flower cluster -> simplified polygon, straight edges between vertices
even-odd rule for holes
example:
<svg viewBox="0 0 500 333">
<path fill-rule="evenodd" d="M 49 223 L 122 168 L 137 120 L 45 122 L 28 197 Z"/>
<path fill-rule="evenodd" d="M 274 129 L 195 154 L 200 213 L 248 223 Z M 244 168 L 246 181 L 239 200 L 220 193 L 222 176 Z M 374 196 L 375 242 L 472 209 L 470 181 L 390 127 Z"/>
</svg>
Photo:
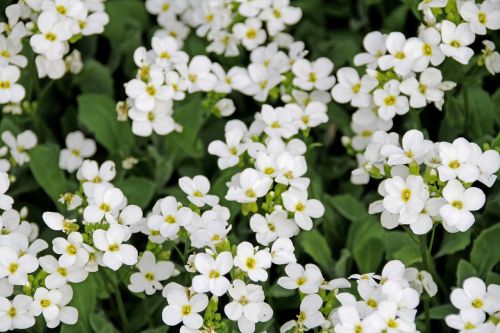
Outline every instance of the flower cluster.
<svg viewBox="0 0 500 333">
<path fill-rule="evenodd" d="M 181 40 L 187 36 L 190 27 L 195 30 L 197 36 L 207 38 L 210 43 L 206 48 L 207 52 L 211 52 L 229 57 L 237 56 L 240 52 L 239 47 L 243 46 L 246 50 L 252 50 L 265 43 L 269 38 L 287 43 L 292 37 L 284 32 L 286 28 L 295 24 L 299 21 L 302 15 L 301 9 L 290 5 L 290 0 L 263 0 L 259 1 L 239 0 L 234 1 L 216 0 L 200 3 L 196 1 L 148 0 L 146 5 L 150 13 L 158 15 L 158 22 L 162 28 L 157 34 L 166 35 L 173 35 Z"/>
<path fill-rule="evenodd" d="M 430 231 L 436 221 L 441 221 L 444 228 L 449 232 L 465 232 L 476 222 L 472 212 L 481 209 L 485 203 L 485 194 L 480 188 L 471 186 L 476 180 L 489 187 L 493 185 L 496 179 L 496 173 L 500 167 L 500 156 L 496 150 L 487 150 L 483 152 L 477 144 L 468 142 L 465 138 L 458 138 L 451 143 L 445 142 L 434 143 L 425 139 L 423 133 L 417 130 L 411 130 L 404 134 L 400 144 L 397 134 L 379 131 L 374 134 L 373 142 L 369 144 L 364 154 L 365 162 L 363 168 L 353 170 L 355 177 L 368 177 L 372 175 L 377 178 L 386 177 L 379 185 L 379 194 L 385 198 L 370 205 L 370 213 L 381 213 L 381 223 L 386 228 L 391 229 L 400 225 L 408 225 L 415 234 L 424 234 Z"/>
<path fill-rule="evenodd" d="M 484 281 L 476 277 L 467 278 L 463 283 L 463 288 L 457 288 L 452 291 L 450 298 L 452 305 L 459 310 L 459 314 L 448 315 L 445 319 L 448 326 L 460 332 L 473 331 L 488 333 L 492 333 L 498 331 L 498 326 L 500 310 L 500 286 L 496 284 L 491 284 L 487 286 Z M 485 317 L 489 314 L 489 318 Z"/>
<path fill-rule="evenodd" d="M 29 158 L 28 151 L 36 146 L 38 141 L 37 137 L 33 131 L 29 130 L 24 131 L 16 136 L 8 130 L 1 133 L 1 138 L 5 146 L 0 148 L 0 171 L 4 172 L 8 172 L 12 166 L 21 166 L 29 162 Z M 10 158 L 3 158 L 8 156 Z"/>
<path fill-rule="evenodd" d="M 415 322 L 417 310 L 423 290 L 431 297 L 437 292 L 437 288 L 429 273 L 411 268 L 406 268 L 402 262 L 395 260 L 387 263 L 384 267 L 380 276 L 373 273 L 357 274 L 350 277 L 357 280 L 357 294 L 346 292 L 339 292 L 338 288 L 350 288 L 350 283 L 344 279 L 339 279 L 326 283 L 322 279 L 321 274 L 315 265 L 302 266 L 295 264 L 287 265 L 286 270 L 287 276 L 279 279 L 278 284 L 287 289 L 298 289 L 305 295 L 302 299 L 299 313 L 296 320 L 292 320 L 284 324 L 281 328 L 281 332 L 302 332 L 316 328 L 320 328 L 324 331 L 345 332 L 417 332 Z M 331 291 L 326 293 L 321 289 Z"/>
<path fill-rule="evenodd" d="M 25 98 L 25 88 L 16 82 L 20 79 L 20 69 L 27 66 L 27 58 L 20 54 L 23 48 L 22 41 L 29 36 L 29 43 L 36 55 L 35 62 L 39 78 L 48 77 L 52 79 L 59 79 L 68 71 L 75 73 L 79 72 L 82 66 L 80 54 L 76 49 L 70 53 L 70 44 L 75 42 L 82 37 L 102 33 L 109 19 L 104 10 L 104 0 L 91 1 L 77 0 L 72 1 L 64 0 L 35 0 L 31 1 L 21 1 L 7 7 L 5 13 L 8 20 L 0 24 L 0 104 L 12 103 L 17 104 Z"/>
</svg>

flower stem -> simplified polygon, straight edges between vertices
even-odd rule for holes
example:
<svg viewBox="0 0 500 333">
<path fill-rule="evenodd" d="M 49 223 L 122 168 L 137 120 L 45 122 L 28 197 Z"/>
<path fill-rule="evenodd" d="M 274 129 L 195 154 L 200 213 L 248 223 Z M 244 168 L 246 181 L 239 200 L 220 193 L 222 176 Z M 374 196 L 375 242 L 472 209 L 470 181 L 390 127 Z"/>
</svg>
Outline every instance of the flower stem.
<svg viewBox="0 0 500 333">
<path fill-rule="evenodd" d="M 114 292 L 116 304 L 117 304 L 118 311 L 122 325 L 123 330 L 124 328 L 128 326 L 128 321 L 123 301 L 119 288 L 116 284 L 115 287 L 115 292 Z"/>
</svg>

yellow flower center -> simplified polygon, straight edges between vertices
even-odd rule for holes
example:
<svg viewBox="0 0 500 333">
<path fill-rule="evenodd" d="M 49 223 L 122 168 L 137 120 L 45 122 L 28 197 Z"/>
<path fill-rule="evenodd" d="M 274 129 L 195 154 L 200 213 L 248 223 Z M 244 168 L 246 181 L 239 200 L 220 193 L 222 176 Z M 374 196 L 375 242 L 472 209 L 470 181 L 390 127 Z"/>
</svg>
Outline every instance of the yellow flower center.
<svg viewBox="0 0 500 333">
<path fill-rule="evenodd" d="M 171 57 L 170 53 L 169 53 L 165 51 L 160 54 L 160 58 L 170 60 L 171 58 Z"/>
<path fill-rule="evenodd" d="M 369 307 L 373 308 L 377 308 L 378 304 L 379 303 L 375 300 L 370 298 L 366 303 Z"/>
<path fill-rule="evenodd" d="M 146 91 L 150 96 L 154 96 L 156 94 L 156 90 L 154 86 L 149 85 L 146 87 Z"/>
<path fill-rule="evenodd" d="M 303 285 L 306 281 L 307 280 L 303 277 L 299 277 L 296 281 L 297 285 L 299 286 Z"/>
<path fill-rule="evenodd" d="M 480 12 L 482 11 L 478 12 L 478 21 L 483 25 L 485 25 L 487 20 L 487 16 L 485 12 Z"/>
<path fill-rule="evenodd" d="M 274 173 L 275 171 L 275 169 L 271 167 L 268 167 L 264 169 L 264 173 L 267 175 L 270 175 Z"/>
<path fill-rule="evenodd" d="M 245 192 L 246 197 L 252 198 L 256 198 L 256 194 L 253 189 L 247 189 Z"/>
<path fill-rule="evenodd" d="M 108 251 L 112 252 L 116 252 L 119 251 L 120 247 L 119 244 L 115 243 L 108 246 Z"/>
<path fill-rule="evenodd" d="M 111 210 L 110 206 L 106 203 L 102 203 L 99 207 L 99 209 L 105 212 L 109 212 Z"/>
<path fill-rule="evenodd" d="M 233 146 L 233 147 L 230 148 L 229 151 L 231 155 L 237 155 L 238 151 L 238 150 L 237 148 Z"/>
<path fill-rule="evenodd" d="M 463 207 L 463 203 L 461 201 L 455 200 L 457 201 L 453 201 L 452 204 L 453 207 L 458 209 L 462 209 Z"/>
<path fill-rule="evenodd" d="M 363 331 L 363 327 L 361 325 L 357 324 L 356 326 L 355 324 L 354 331 L 356 333 L 362 333 Z"/>
<path fill-rule="evenodd" d="M 448 165 L 451 169 L 455 169 L 459 168 L 461 164 L 460 163 L 458 160 L 453 160 L 455 161 L 451 161 Z"/>
<path fill-rule="evenodd" d="M 8 270 L 11 274 L 15 273 L 18 269 L 19 268 L 19 264 L 15 263 L 11 263 L 10 265 L 9 263 Z"/>
<path fill-rule="evenodd" d="M 252 29 L 248 29 L 246 33 L 246 38 L 251 39 L 252 39 L 256 38 L 257 34 L 257 31 L 255 29 L 251 28 Z"/>
<path fill-rule="evenodd" d="M 457 40 L 453 40 L 450 44 L 451 46 L 457 48 L 461 46 L 461 43 Z"/>
<path fill-rule="evenodd" d="M 0 81 L 0 89 L 8 89 L 12 86 L 11 85 L 10 81 Z"/>
<path fill-rule="evenodd" d="M 211 270 L 209 273 L 209 278 L 213 279 L 218 278 L 220 277 L 220 273 L 216 270 Z"/>
<path fill-rule="evenodd" d="M 275 9 L 273 10 L 273 14 L 276 18 L 280 18 L 282 15 L 281 11 L 279 9 Z"/>
<path fill-rule="evenodd" d="M 426 93 L 427 87 L 427 86 L 423 84 L 419 84 L 419 88 L 418 88 L 421 93 L 424 94 Z"/>
<path fill-rule="evenodd" d="M 57 39 L 57 36 L 53 33 L 50 32 L 45 34 L 45 38 L 50 41 L 53 42 Z"/>
<path fill-rule="evenodd" d="M 412 192 L 411 191 L 411 190 L 406 188 L 402 191 L 401 198 L 404 202 L 408 202 L 410 200 Z"/>
<path fill-rule="evenodd" d="M 464 325 L 464 329 L 467 329 L 468 330 L 476 328 L 476 326 L 470 322 L 468 322 Z"/>
<path fill-rule="evenodd" d="M 11 55 L 9 51 L 8 50 L 4 50 L 0 52 L 0 56 L 4 57 L 5 58 L 10 58 Z"/>
<path fill-rule="evenodd" d="M 8 317 L 14 318 L 16 316 L 17 312 L 15 308 L 11 306 L 8 311 L 7 314 L 10 316 Z"/>
<path fill-rule="evenodd" d="M 181 310 L 181 314 L 184 316 L 186 316 L 190 314 L 191 312 L 191 306 L 189 305 L 186 305 L 182 306 Z"/>
<path fill-rule="evenodd" d="M 390 328 L 396 328 L 398 327 L 398 323 L 393 319 L 391 319 L 387 322 L 387 326 Z"/>
<path fill-rule="evenodd" d="M 59 267 L 57 270 L 57 271 L 61 276 L 66 277 L 67 275 L 67 269 L 63 267 Z"/>
<path fill-rule="evenodd" d="M 245 305 L 249 303 L 249 300 L 244 296 L 242 296 L 239 301 L 240 304 Z"/>
<path fill-rule="evenodd" d="M 296 211 L 301 212 L 303 212 L 305 209 L 305 205 L 303 203 L 299 202 L 300 203 L 297 203 L 295 207 Z"/>
<path fill-rule="evenodd" d="M 56 6 L 56 10 L 59 14 L 64 15 L 68 14 L 67 13 L 67 10 L 65 6 L 61 5 L 57 5 L 59 6 Z"/>
<path fill-rule="evenodd" d="M 301 117 L 301 121 L 305 124 L 307 125 L 310 121 L 310 117 L 306 115 L 305 115 Z"/>
<path fill-rule="evenodd" d="M 392 106 L 396 104 L 396 100 L 397 101 L 395 96 L 394 95 L 390 95 L 388 96 L 384 99 L 384 103 L 388 106 Z"/>
<path fill-rule="evenodd" d="M 373 131 L 367 130 L 363 130 L 360 134 L 361 136 L 366 138 L 367 137 L 371 137 L 373 133 L 371 132 Z"/>
<path fill-rule="evenodd" d="M 169 215 L 165 217 L 164 220 L 165 222 L 169 224 L 173 224 L 176 223 L 176 218 L 174 216 L 170 215 Z"/>
<path fill-rule="evenodd" d="M 193 193 L 193 196 L 198 197 L 203 197 L 203 193 L 201 191 L 197 190 Z"/>
<path fill-rule="evenodd" d="M 317 76 L 315 72 L 310 72 L 309 75 L 309 81 L 312 82 L 316 82 L 317 80 Z"/>
<path fill-rule="evenodd" d="M 254 258 L 250 257 L 248 257 L 245 264 L 247 268 L 251 270 L 252 269 L 254 269 L 256 264 L 256 260 Z"/>
<path fill-rule="evenodd" d="M 78 157 L 80 156 L 80 151 L 76 149 L 72 149 L 71 152 L 72 155 Z"/>
<path fill-rule="evenodd" d="M 354 87 L 353 85 L 351 89 L 354 94 L 360 93 L 359 92 L 361 88 L 361 83 L 358 83 L 354 85 Z"/>
<path fill-rule="evenodd" d="M 171 5 L 169 4 L 171 3 L 164 3 L 161 8 L 162 11 L 165 12 L 169 10 Z"/>
<path fill-rule="evenodd" d="M 153 120 L 154 122 L 155 116 L 153 112 L 152 112 L 148 112 L 147 117 L 148 121 L 152 122 Z"/>
<path fill-rule="evenodd" d="M 153 281 L 155 280 L 155 277 L 153 273 L 149 272 L 145 274 L 145 279 L 152 282 Z"/>
<path fill-rule="evenodd" d="M 424 44 L 423 49 L 423 55 L 428 57 L 432 55 L 432 46 L 428 44 Z"/>
<path fill-rule="evenodd" d="M 44 308 L 49 307 L 51 305 L 51 301 L 47 299 L 44 299 L 40 300 L 40 305 Z"/>
<path fill-rule="evenodd" d="M 395 58 L 400 59 L 400 60 L 405 58 L 406 57 L 404 53 L 400 51 L 395 54 Z"/>
<path fill-rule="evenodd" d="M 479 309 L 483 307 L 484 306 L 484 302 L 480 299 L 476 299 L 471 303 L 474 308 L 478 308 Z"/>
</svg>

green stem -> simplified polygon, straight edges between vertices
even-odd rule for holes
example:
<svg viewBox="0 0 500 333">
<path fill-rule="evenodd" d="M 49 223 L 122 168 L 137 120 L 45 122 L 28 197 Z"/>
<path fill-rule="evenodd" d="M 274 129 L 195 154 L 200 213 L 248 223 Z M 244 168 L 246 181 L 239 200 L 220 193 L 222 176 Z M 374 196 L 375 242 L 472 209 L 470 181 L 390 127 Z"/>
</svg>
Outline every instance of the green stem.
<svg viewBox="0 0 500 333">
<path fill-rule="evenodd" d="M 124 332 L 127 326 L 128 328 L 128 321 L 121 293 L 118 286 L 115 286 L 115 292 L 114 292 L 116 304 L 117 304 L 118 311 L 122 325 L 122 328 Z"/>
<path fill-rule="evenodd" d="M 426 240 L 426 236 L 424 235 L 420 237 L 419 238 L 420 244 L 420 248 L 423 265 L 425 270 L 429 272 L 428 248 L 427 250 Z M 431 332 L 430 318 L 429 303 L 429 298 L 426 297 L 424 300 L 424 310 L 425 318 L 426 332 Z"/>
</svg>

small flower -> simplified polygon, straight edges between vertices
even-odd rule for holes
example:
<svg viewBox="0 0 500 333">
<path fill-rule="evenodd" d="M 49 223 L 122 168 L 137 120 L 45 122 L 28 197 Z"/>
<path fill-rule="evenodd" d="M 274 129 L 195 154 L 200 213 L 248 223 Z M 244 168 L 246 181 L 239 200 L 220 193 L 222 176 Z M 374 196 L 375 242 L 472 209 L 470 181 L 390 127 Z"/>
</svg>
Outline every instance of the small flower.
<svg viewBox="0 0 500 333">
<path fill-rule="evenodd" d="M 339 68 L 337 72 L 338 83 L 333 88 L 331 92 L 332 96 L 337 103 L 351 103 L 352 106 L 357 107 L 369 107 L 371 97 L 370 93 L 378 84 L 377 79 L 366 74 L 360 79 L 358 72 L 354 69 L 349 67 Z"/>
<path fill-rule="evenodd" d="M 162 314 L 162 318 L 165 323 L 170 326 L 174 326 L 182 322 L 186 326 L 194 330 L 199 329 L 203 324 L 203 318 L 198 314 L 201 312 L 208 306 L 208 297 L 204 294 L 195 294 L 188 298 L 188 296 L 184 290 L 178 290 L 174 289 L 167 292 L 166 297 L 169 305 L 164 308 Z"/>
<path fill-rule="evenodd" d="M 484 192 L 478 188 L 472 187 L 465 189 L 459 181 L 452 179 L 447 184 L 443 190 L 442 194 L 447 203 L 440 208 L 440 214 L 443 220 L 443 225 L 449 232 L 466 231 L 474 224 L 475 219 L 471 211 L 476 211 L 482 208 L 486 200 Z"/>
<path fill-rule="evenodd" d="M 179 179 L 179 185 L 182 191 L 188 194 L 188 200 L 198 207 L 202 207 L 206 204 L 210 206 L 214 206 L 218 204 L 219 200 L 218 196 L 212 195 L 208 195 L 210 188 L 210 183 L 208 179 L 204 176 L 199 175 L 192 178 L 187 177 L 183 177 Z"/>
<path fill-rule="evenodd" d="M 446 56 L 451 57 L 462 64 L 468 64 L 470 58 L 474 55 L 474 51 L 471 48 L 467 47 L 475 41 L 475 34 L 471 31 L 470 24 L 464 23 L 459 24 L 458 26 L 448 20 L 444 20 L 441 24 L 442 44 L 439 46 Z"/>
<path fill-rule="evenodd" d="M 193 213 L 188 207 L 179 207 L 177 200 L 173 197 L 165 197 L 160 202 L 160 214 L 154 214 L 149 217 L 147 223 L 150 228 L 158 230 L 163 237 L 175 239 L 181 226 L 186 226 L 191 220 Z"/>
<path fill-rule="evenodd" d="M 137 265 L 139 272 L 133 273 L 130 278 L 130 283 L 128 286 L 129 290 L 137 293 L 144 292 L 148 295 L 152 295 L 157 291 L 164 288 L 160 282 L 166 280 L 175 274 L 175 267 L 173 263 L 168 261 L 160 261 L 156 262 L 156 259 L 153 253 L 149 251 L 145 251 Z"/>
<path fill-rule="evenodd" d="M 96 230 L 93 235 L 94 245 L 100 250 L 104 252 L 102 260 L 105 265 L 115 271 L 119 269 L 124 264 L 129 265 L 133 265 L 137 262 L 138 252 L 134 246 L 122 243 L 130 238 L 130 232 L 128 232 L 127 227 L 117 224 L 112 224 L 108 230 Z"/>
<path fill-rule="evenodd" d="M 42 314 L 46 321 L 50 321 L 55 319 L 59 316 L 60 310 L 58 305 L 62 299 L 62 295 L 61 291 L 57 289 L 49 290 L 43 287 L 40 287 L 36 289 L 34 296 L 34 300 L 31 306 L 31 310 L 35 316 Z"/>
<path fill-rule="evenodd" d="M 83 241 L 83 236 L 78 232 L 71 232 L 68 236 L 67 240 L 61 237 L 56 238 L 52 241 L 53 247 L 54 252 L 61 255 L 59 259 L 59 264 L 63 267 L 71 267 L 75 265 L 81 267 L 87 264 L 89 257 L 89 252 L 85 249 Z"/>
<path fill-rule="evenodd" d="M 251 168 L 247 168 L 239 175 L 238 179 L 239 183 L 230 187 L 227 193 L 226 198 L 227 200 L 240 202 L 241 203 L 248 203 L 257 201 L 258 198 L 265 196 L 268 192 L 273 182 L 271 178 Z"/>
<path fill-rule="evenodd" d="M 35 320 L 34 316 L 31 312 L 31 305 L 33 301 L 31 297 L 21 294 L 15 296 L 13 300 L 11 301 L 4 297 L 0 297 L 0 331 L 19 330 L 23 330 L 33 326 L 35 324 Z"/>
<path fill-rule="evenodd" d="M 0 249 L 1 256 L 0 257 L 0 279 L 6 277 L 7 277 L 10 284 L 15 285 L 25 285 L 28 281 L 28 274 L 33 273 L 39 266 L 37 258 L 33 255 L 29 253 L 20 254 L 13 248 L 9 246 L 1 246 Z"/>
<path fill-rule="evenodd" d="M 269 269 L 271 266 L 271 256 L 268 249 L 258 250 L 254 248 L 252 244 L 248 242 L 243 242 L 238 245 L 237 249 L 237 253 L 234 259 L 234 266 L 239 268 L 248 274 L 249 279 L 255 282 L 262 281 L 267 281 L 268 275 L 266 269 Z"/>
<path fill-rule="evenodd" d="M 298 288 L 300 292 L 307 294 L 313 294 L 318 292 L 320 286 L 323 279 L 321 272 L 317 266 L 312 264 L 307 264 L 305 268 L 298 264 L 294 263 L 290 263 L 285 267 L 286 277 L 279 277 L 277 284 L 286 289 L 296 289 Z"/>
<path fill-rule="evenodd" d="M 480 6 L 474 2 L 470 1 L 465 1 L 462 5 L 459 10 L 460 14 L 465 21 L 470 23 L 470 29 L 476 34 L 480 35 L 484 35 L 487 33 L 487 29 L 494 30 L 500 29 L 500 8 L 492 2 L 488 1 L 483 2 Z"/>
<path fill-rule="evenodd" d="M 19 68 L 15 66 L 8 65 L 6 66 L 0 66 L 0 104 L 13 103 L 18 103 L 22 101 L 25 96 L 25 89 L 21 85 L 16 83 L 20 77 L 20 72 Z"/>
<path fill-rule="evenodd" d="M 401 115 L 406 114 L 409 110 L 409 105 L 407 97 L 400 95 L 400 83 L 395 80 L 391 80 L 385 84 L 383 89 L 376 89 L 374 92 L 374 103 L 379 107 L 378 112 L 379 117 L 385 120 L 391 120 L 396 114 Z"/>
<path fill-rule="evenodd" d="M 287 211 L 294 213 L 294 219 L 298 226 L 302 229 L 307 230 L 311 230 L 313 225 L 311 217 L 316 218 L 322 217 L 325 211 L 323 204 L 317 199 L 308 199 L 308 195 L 307 191 L 303 191 L 293 188 L 291 188 L 282 194 L 283 203 Z"/>
<path fill-rule="evenodd" d="M 214 296 L 221 296 L 226 293 L 230 285 L 229 280 L 224 275 L 228 273 L 233 266 L 233 258 L 230 252 L 220 252 L 215 259 L 207 253 L 200 253 L 196 254 L 194 262 L 196 270 L 201 274 L 194 277 L 192 281 L 193 289 L 199 293 L 211 292 Z"/>
<path fill-rule="evenodd" d="M 262 21 L 258 19 L 254 18 L 249 18 L 243 23 L 238 23 L 234 25 L 233 30 L 234 36 L 239 39 L 240 39 L 244 47 L 248 50 L 253 50 L 264 43 L 267 36 L 265 31 L 262 27 Z"/>
<path fill-rule="evenodd" d="M 328 58 L 320 58 L 312 63 L 305 59 L 298 59 L 293 65 L 292 70 L 295 77 L 293 80 L 293 84 L 301 89 L 308 91 L 315 89 L 325 91 L 331 88 L 335 83 L 335 77 L 331 76 L 330 75 L 334 67 L 333 63 Z"/>
<path fill-rule="evenodd" d="M 94 187 L 94 188 L 91 200 L 89 205 L 85 209 L 83 215 L 85 220 L 90 223 L 96 223 L 101 222 L 104 217 L 109 221 L 114 221 L 113 214 L 117 211 L 119 207 L 123 202 L 124 198 L 122 191 L 117 188 L 109 187 L 102 185 L 98 185 Z"/>
<path fill-rule="evenodd" d="M 439 156 L 441 160 L 441 165 L 438 166 L 439 178 L 442 182 L 445 182 L 452 179 L 458 178 L 463 181 L 469 183 L 476 181 L 479 176 L 479 171 L 478 167 L 469 162 L 472 152 L 472 146 L 465 138 L 456 138 L 453 143 L 443 142 L 439 143 Z"/>
<path fill-rule="evenodd" d="M 30 159 L 27 151 L 33 148 L 37 145 L 37 138 L 34 132 L 30 130 L 26 130 L 15 137 L 10 131 L 6 131 L 2 133 L 1 138 L 9 148 L 12 156 L 18 165 L 23 165 L 31 160 Z"/>
<path fill-rule="evenodd" d="M 66 138 L 66 149 L 61 150 L 59 158 L 59 167 L 64 170 L 66 170 L 71 173 L 77 170 L 82 164 L 84 159 L 90 157 L 95 153 L 96 149 L 96 145 L 94 140 L 85 138 L 82 132 L 76 131 L 68 134 Z"/>
</svg>

